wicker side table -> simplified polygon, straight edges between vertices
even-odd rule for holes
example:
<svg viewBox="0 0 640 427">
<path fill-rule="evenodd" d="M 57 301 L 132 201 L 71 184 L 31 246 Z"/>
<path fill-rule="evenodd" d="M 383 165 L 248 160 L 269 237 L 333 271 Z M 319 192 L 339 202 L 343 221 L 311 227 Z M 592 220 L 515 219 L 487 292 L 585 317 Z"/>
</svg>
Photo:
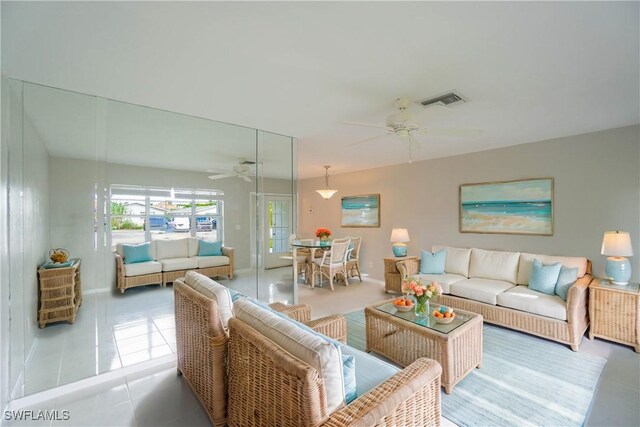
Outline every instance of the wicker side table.
<svg viewBox="0 0 640 427">
<path fill-rule="evenodd" d="M 80 259 L 72 259 L 73 263 L 69 267 L 55 268 L 46 268 L 42 267 L 38 268 L 39 286 L 38 322 L 41 329 L 48 323 L 63 321 L 67 321 L 72 324 L 75 323 L 75 319 L 77 311 L 82 302 L 82 297 L 80 267 Z"/>
<path fill-rule="evenodd" d="M 590 322 L 589 339 L 593 340 L 594 336 L 628 345 L 633 346 L 636 352 L 640 353 L 640 283 L 630 283 L 625 286 L 611 285 L 607 280 L 595 278 L 589 286 L 590 291 L 589 308 Z"/>
<path fill-rule="evenodd" d="M 418 259 L 418 256 L 406 256 L 404 257 L 396 257 L 384 258 L 384 266 L 385 288 L 385 293 L 393 292 L 396 293 L 401 293 L 401 289 L 402 277 L 399 271 L 396 266 L 397 262 L 409 259 Z"/>
</svg>

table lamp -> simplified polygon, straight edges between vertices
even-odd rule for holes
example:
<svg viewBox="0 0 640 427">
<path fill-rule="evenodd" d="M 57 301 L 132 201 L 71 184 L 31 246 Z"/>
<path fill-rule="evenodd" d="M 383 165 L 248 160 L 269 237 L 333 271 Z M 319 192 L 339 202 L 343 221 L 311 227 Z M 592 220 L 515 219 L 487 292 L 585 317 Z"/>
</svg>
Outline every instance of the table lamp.
<svg viewBox="0 0 640 427">
<path fill-rule="evenodd" d="M 407 247 L 406 242 L 410 241 L 407 229 L 405 228 L 396 228 L 392 230 L 390 241 L 394 243 L 392 245 L 394 256 L 399 257 L 403 257 L 407 255 Z"/>
<path fill-rule="evenodd" d="M 601 254 L 608 256 L 605 268 L 605 273 L 610 282 L 616 285 L 627 285 L 631 276 L 631 266 L 629 261 L 625 256 L 632 256 L 633 254 L 629 232 L 611 231 L 606 231 L 603 238 Z"/>
</svg>

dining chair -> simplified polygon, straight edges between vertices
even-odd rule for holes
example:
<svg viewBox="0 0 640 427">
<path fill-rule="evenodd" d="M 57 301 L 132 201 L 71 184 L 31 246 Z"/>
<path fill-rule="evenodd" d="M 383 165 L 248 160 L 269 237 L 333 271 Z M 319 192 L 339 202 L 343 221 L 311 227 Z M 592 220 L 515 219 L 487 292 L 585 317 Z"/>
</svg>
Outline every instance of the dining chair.
<svg viewBox="0 0 640 427">
<path fill-rule="evenodd" d="M 296 252 L 296 258 L 298 275 L 304 274 L 305 282 L 308 281 L 309 271 L 309 263 L 310 249 L 298 248 Z M 302 243 L 313 243 L 313 239 L 298 239 L 297 234 L 291 234 L 289 237 L 289 253 L 278 258 L 285 260 L 290 260 L 294 263 L 293 256 L 293 249 L 292 245 L 294 241 L 298 240 Z"/>
<path fill-rule="evenodd" d="M 362 282 L 359 260 L 359 255 L 362 241 L 362 237 L 351 237 L 351 248 L 347 262 L 346 269 L 351 278 L 355 276 L 354 271 L 359 278 L 360 282 Z"/>
<path fill-rule="evenodd" d="M 314 259 L 313 263 L 314 270 L 311 274 L 316 274 L 316 272 L 320 274 L 320 282 L 322 282 L 322 277 L 328 277 L 332 292 L 334 288 L 333 280 L 338 274 L 342 274 L 346 286 L 348 286 L 347 267 L 346 269 L 348 250 L 351 239 L 347 238 L 342 239 L 334 239 L 332 242 L 330 251 L 324 253 L 322 259 Z"/>
</svg>

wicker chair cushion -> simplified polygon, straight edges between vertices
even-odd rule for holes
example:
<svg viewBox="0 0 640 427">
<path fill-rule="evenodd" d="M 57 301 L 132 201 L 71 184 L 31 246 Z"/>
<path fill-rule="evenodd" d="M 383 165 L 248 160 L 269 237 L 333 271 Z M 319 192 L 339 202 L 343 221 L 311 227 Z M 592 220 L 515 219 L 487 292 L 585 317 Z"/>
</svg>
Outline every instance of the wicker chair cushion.
<svg viewBox="0 0 640 427">
<path fill-rule="evenodd" d="M 341 350 L 331 343 L 315 334 L 301 328 L 291 321 L 244 298 L 239 298 L 234 305 L 235 317 L 244 322 L 289 353 L 315 369 L 323 380 L 325 390 L 327 413 L 331 414 L 345 405 Z"/>
<path fill-rule="evenodd" d="M 168 259 L 162 259 L 158 261 L 162 264 L 162 271 L 173 271 L 193 269 L 198 268 L 198 263 L 195 259 L 191 258 L 170 258 Z"/>
<path fill-rule="evenodd" d="M 355 364 L 356 392 L 358 396 L 362 396 L 400 371 L 400 369 L 371 355 L 348 346 L 342 346 L 343 355 L 349 355 L 354 357 Z"/>
<path fill-rule="evenodd" d="M 583 257 L 554 256 L 528 253 L 521 253 L 520 256 L 517 281 L 517 284 L 522 285 L 528 285 L 532 267 L 533 260 L 537 259 L 544 264 L 550 264 L 559 263 L 568 268 L 578 268 L 578 278 L 582 277 L 586 274 L 587 264 L 587 259 Z"/>
<path fill-rule="evenodd" d="M 217 267 L 220 266 L 229 265 L 230 261 L 229 262 L 229 257 L 225 256 L 196 256 L 189 258 L 197 261 L 198 268 L 202 269 L 203 268 Z"/>
<path fill-rule="evenodd" d="M 469 278 L 475 278 L 492 279 L 500 281 L 506 281 L 515 284 L 517 280 L 518 266 L 520 253 L 516 252 L 490 251 L 481 249 L 473 248 L 471 254 L 469 272 Z"/>
<path fill-rule="evenodd" d="M 445 263 L 445 272 L 469 277 L 469 265 L 471 253 L 471 249 L 450 247 L 446 246 L 435 245 L 431 248 L 434 253 L 447 248 L 447 253 Z"/>
<path fill-rule="evenodd" d="M 453 295 L 489 304 L 496 305 L 497 303 L 497 296 L 502 293 L 515 286 L 515 285 L 509 282 L 489 279 L 475 278 L 470 278 L 450 285 L 450 293 Z"/>
<path fill-rule="evenodd" d="M 227 328 L 229 319 L 233 316 L 233 305 L 231 293 L 229 291 L 226 287 L 203 275 L 194 271 L 190 271 L 186 273 L 184 282 L 193 289 L 214 300 L 217 304 L 221 323 L 225 329 Z"/>
<path fill-rule="evenodd" d="M 567 311 L 565 301 L 560 297 L 556 295 L 549 295 L 535 291 L 526 286 L 516 286 L 497 296 L 497 305 L 514 309 L 530 313 L 562 320 L 567 320 Z"/>
<path fill-rule="evenodd" d="M 125 276 L 129 277 L 133 276 L 137 276 L 149 274 L 161 273 L 162 269 L 162 265 L 156 261 L 150 261 L 146 262 L 137 263 L 129 264 L 124 264 L 124 268 Z"/>
<path fill-rule="evenodd" d="M 188 258 L 189 253 L 187 239 L 167 240 L 155 240 L 156 248 L 156 260 L 160 261 L 159 260 L 175 258 Z"/>
<path fill-rule="evenodd" d="M 429 282 L 431 281 L 436 282 L 441 285 L 444 294 L 450 294 L 450 284 L 463 280 L 468 279 L 464 276 L 457 274 L 443 273 L 445 274 L 418 274 L 415 276 L 422 278 L 423 281 Z"/>
</svg>

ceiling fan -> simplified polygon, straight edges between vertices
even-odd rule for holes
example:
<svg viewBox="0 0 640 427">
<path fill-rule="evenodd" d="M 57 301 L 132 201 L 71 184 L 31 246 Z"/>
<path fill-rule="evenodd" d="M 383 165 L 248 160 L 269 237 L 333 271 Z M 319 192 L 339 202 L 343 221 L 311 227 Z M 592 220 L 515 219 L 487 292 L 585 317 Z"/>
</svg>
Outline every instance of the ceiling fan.
<svg viewBox="0 0 640 427">
<path fill-rule="evenodd" d="M 206 171 L 216 173 L 218 174 L 208 176 L 208 178 L 213 180 L 217 179 L 221 179 L 233 177 L 237 177 L 242 179 L 247 182 L 253 182 L 250 176 L 252 174 L 252 170 L 251 166 L 256 164 L 256 162 L 244 159 L 240 159 L 237 165 L 234 165 L 231 171 L 222 169 L 211 169 Z"/>
<path fill-rule="evenodd" d="M 420 148 L 420 142 L 414 137 L 419 136 L 440 136 L 471 137 L 480 135 L 483 131 L 476 129 L 438 129 L 419 126 L 413 122 L 415 115 L 409 108 L 414 105 L 412 100 L 408 98 L 397 98 L 394 103 L 397 111 L 389 115 L 386 119 L 384 124 L 377 124 L 348 121 L 344 121 L 345 124 L 370 127 L 384 129 L 384 133 L 349 144 L 349 145 L 354 146 L 391 135 L 401 138 L 405 138 L 409 140 L 410 150 L 412 144 Z M 448 107 L 436 104 L 433 104 L 427 108 L 443 108 L 451 111 Z"/>
</svg>

